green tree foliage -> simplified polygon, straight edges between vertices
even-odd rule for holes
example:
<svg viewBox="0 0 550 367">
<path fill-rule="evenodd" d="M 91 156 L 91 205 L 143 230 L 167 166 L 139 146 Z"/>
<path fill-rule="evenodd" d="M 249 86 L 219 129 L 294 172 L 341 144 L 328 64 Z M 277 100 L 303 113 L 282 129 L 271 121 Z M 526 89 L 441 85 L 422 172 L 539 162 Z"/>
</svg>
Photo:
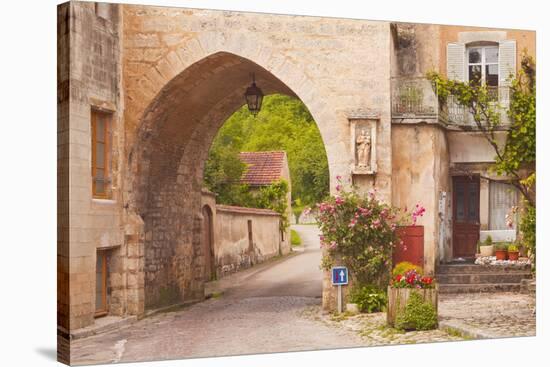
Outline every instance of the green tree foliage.
<svg viewBox="0 0 550 367">
<path fill-rule="evenodd" d="M 265 96 L 261 112 L 254 118 L 245 105 L 235 112 L 225 123 L 214 140 L 205 169 L 205 183 L 208 188 L 219 195 L 218 199 L 220 203 L 234 204 L 243 199 L 239 196 L 244 190 L 238 182 L 245 167 L 236 163 L 239 151 L 259 151 L 282 150 L 287 151 L 292 187 L 292 197 L 303 205 L 312 205 L 325 197 L 329 190 L 329 179 L 328 164 L 322 139 L 315 122 L 304 104 L 297 99 L 282 95 Z"/>
<path fill-rule="evenodd" d="M 222 145 L 220 144 L 211 149 L 205 166 L 204 177 L 208 189 L 217 194 L 217 202 L 228 205 L 243 205 L 251 200 L 247 185 L 240 184 L 240 179 L 247 166 L 239 159 L 239 151 L 231 145 Z"/>
<path fill-rule="evenodd" d="M 280 230 L 284 231 L 288 228 L 289 224 L 288 211 L 287 196 L 289 189 L 287 181 L 281 179 L 267 186 L 261 187 L 259 194 L 253 195 L 252 207 L 263 208 L 270 209 L 280 214 L 281 218 L 280 226 Z"/>
</svg>

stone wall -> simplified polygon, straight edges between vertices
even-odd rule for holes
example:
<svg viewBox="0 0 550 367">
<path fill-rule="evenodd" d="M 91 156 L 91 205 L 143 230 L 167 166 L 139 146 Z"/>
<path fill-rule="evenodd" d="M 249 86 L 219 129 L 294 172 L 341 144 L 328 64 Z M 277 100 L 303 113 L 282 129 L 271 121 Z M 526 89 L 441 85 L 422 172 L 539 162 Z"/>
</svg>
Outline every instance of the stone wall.
<svg viewBox="0 0 550 367">
<path fill-rule="evenodd" d="M 216 270 L 219 277 L 241 270 L 262 262 L 275 256 L 289 254 L 290 248 L 282 243 L 279 228 L 280 216 L 271 210 L 235 207 L 216 205 L 215 235 L 216 239 L 215 244 Z M 252 243 L 249 242 L 248 221 L 252 224 Z"/>
<path fill-rule="evenodd" d="M 439 193 L 448 191 L 449 172 L 446 139 L 444 130 L 436 125 L 422 124 L 424 125 L 394 125 L 392 129 L 393 182 L 392 199 L 392 204 L 399 207 L 411 209 L 418 203 L 426 208 L 426 213 L 416 223 L 424 226 L 424 268 L 427 273 L 433 273 L 435 268 L 438 257 L 439 231 L 440 219 L 438 211 Z"/>
<path fill-rule="evenodd" d="M 202 207 L 207 207 L 212 217 L 212 238 L 215 274 L 217 279 L 262 262 L 275 256 L 288 254 L 291 250 L 289 241 L 282 240 L 279 229 L 280 215 L 271 210 L 219 205 L 215 201 L 215 194 L 203 189 L 202 194 Z M 248 225 L 249 220 L 252 226 L 252 244 L 249 240 Z M 203 221 L 202 226 L 207 225 Z M 207 274 L 203 274 L 206 280 Z"/>
<path fill-rule="evenodd" d="M 63 55 L 61 65 L 70 69 L 68 76 L 63 72 L 60 79 L 63 97 L 59 104 L 63 109 L 58 126 L 58 144 L 62 147 L 60 153 L 67 147 L 68 157 L 59 162 L 59 169 L 68 176 L 71 190 L 65 190 L 60 181 L 60 187 L 68 199 L 68 216 L 58 223 L 63 239 L 67 232 L 71 246 L 60 254 L 67 253 L 70 267 L 61 269 L 61 277 L 68 276 L 70 281 L 68 292 L 70 303 L 69 321 L 68 325 L 71 330 L 92 324 L 95 307 L 95 265 L 97 248 L 123 246 L 124 241 L 121 229 L 119 198 L 119 184 L 120 156 L 119 145 L 123 132 L 120 116 L 117 112 L 120 107 L 120 37 L 119 7 L 115 5 L 103 5 L 98 7 L 93 3 L 82 3 L 72 2 L 59 7 L 58 20 L 63 33 L 58 52 Z M 91 108 L 113 113 L 112 144 L 113 200 L 96 200 L 92 198 L 90 161 L 91 157 Z M 119 278 L 111 287 L 116 299 L 122 300 L 125 286 Z M 114 307 L 115 312 L 123 312 L 124 306 Z M 62 123 L 66 118 L 70 119 L 68 126 Z M 63 226 L 68 219 L 68 230 Z M 98 15 L 97 10 L 102 10 L 102 16 Z"/>
</svg>

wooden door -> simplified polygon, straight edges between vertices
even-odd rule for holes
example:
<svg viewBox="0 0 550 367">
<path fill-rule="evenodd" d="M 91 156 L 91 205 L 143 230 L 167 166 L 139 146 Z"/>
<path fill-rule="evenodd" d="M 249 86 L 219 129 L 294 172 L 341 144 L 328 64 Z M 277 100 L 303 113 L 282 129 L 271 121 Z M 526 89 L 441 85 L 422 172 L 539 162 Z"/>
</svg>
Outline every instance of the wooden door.
<svg viewBox="0 0 550 367">
<path fill-rule="evenodd" d="M 108 280 L 108 251 L 104 250 L 99 250 L 101 251 L 97 251 L 96 264 L 96 298 L 95 317 L 103 316 L 108 313 L 108 296 L 107 292 Z"/>
<path fill-rule="evenodd" d="M 479 220 L 479 176 L 472 177 L 468 176 L 455 176 L 453 179 L 453 258 L 470 258 L 475 257 L 477 241 L 479 240 L 480 223 Z"/>
<path fill-rule="evenodd" d="M 212 213 L 210 209 L 205 205 L 202 210 L 203 220 L 203 232 L 202 234 L 203 250 L 205 261 L 205 280 L 208 281 L 215 279 L 214 253 L 213 252 L 213 232 Z"/>
</svg>

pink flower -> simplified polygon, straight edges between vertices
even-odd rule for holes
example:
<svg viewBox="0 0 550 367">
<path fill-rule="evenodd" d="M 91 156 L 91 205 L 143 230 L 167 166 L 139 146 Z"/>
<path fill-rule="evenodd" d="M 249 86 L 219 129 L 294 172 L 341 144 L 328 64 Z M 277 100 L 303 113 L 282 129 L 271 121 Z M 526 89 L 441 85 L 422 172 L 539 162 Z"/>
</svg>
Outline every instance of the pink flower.
<svg viewBox="0 0 550 367">
<path fill-rule="evenodd" d="M 339 183 L 337 186 L 336 184 L 336 191 L 341 191 L 342 187 Z"/>
<path fill-rule="evenodd" d="M 344 203 L 344 199 L 339 196 L 336 196 L 336 197 L 335 201 L 336 205 L 340 205 Z"/>
</svg>

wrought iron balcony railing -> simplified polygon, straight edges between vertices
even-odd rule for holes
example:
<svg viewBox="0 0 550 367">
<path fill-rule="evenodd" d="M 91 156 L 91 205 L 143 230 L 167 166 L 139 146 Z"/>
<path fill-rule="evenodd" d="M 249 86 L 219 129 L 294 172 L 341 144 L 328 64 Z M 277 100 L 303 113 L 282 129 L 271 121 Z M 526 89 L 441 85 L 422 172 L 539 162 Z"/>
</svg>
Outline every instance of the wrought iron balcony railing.
<svg viewBox="0 0 550 367">
<path fill-rule="evenodd" d="M 392 79 L 391 87 L 392 109 L 392 120 L 396 122 L 416 122 L 420 121 L 433 122 L 438 122 L 459 127 L 473 128 L 477 127 L 470 112 L 458 103 L 455 96 L 449 96 L 444 103 L 440 103 L 430 81 L 422 77 L 415 78 L 396 78 Z M 489 94 L 495 102 L 506 108 L 509 104 L 509 87 L 489 87 Z M 501 124 L 505 127 L 508 122 L 507 115 L 504 110 L 501 116 Z"/>
</svg>

